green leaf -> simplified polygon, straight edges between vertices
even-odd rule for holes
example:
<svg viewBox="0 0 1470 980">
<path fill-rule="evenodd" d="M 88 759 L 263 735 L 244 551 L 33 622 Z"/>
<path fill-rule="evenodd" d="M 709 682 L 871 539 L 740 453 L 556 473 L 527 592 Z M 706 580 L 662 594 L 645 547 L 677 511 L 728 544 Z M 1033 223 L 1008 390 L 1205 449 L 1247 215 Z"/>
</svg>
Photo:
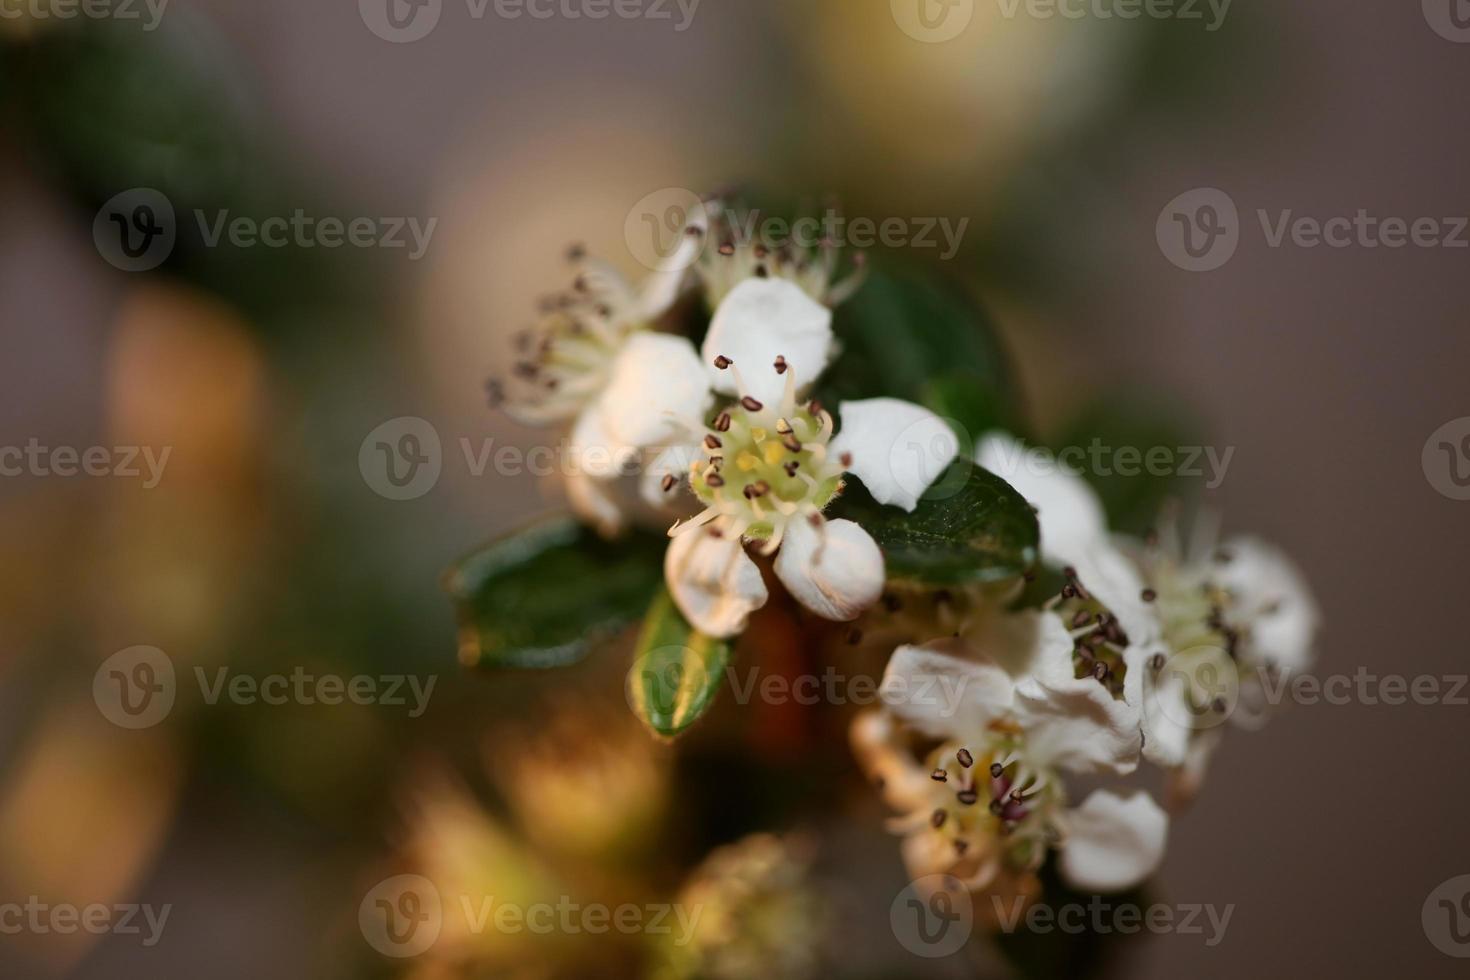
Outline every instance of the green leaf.
<svg viewBox="0 0 1470 980">
<path fill-rule="evenodd" d="M 877 503 L 858 482 L 852 481 L 829 510 L 830 516 L 855 520 L 872 535 L 884 552 L 889 579 L 930 588 L 987 584 L 1022 575 L 1034 568 L 1038 556 L 1039 532 L 1036 516 L 1022 496 L 1000 478 L 961 457 L 938 478 L 913 513 Z"/>
<path fill-rule="evenodd" d="M 637 644 L 634 664 L 628 676 L 628 699 L 638 717 L 656 734 L 667 737 L 677 736 L 701 717 L 709 708 L 724 678 L 731 651 L 730 643 L 699 633 L 681 615 L 667 591 L 662 589 L 650 608 Z"/>
<path fill-rule="evenodd" d="M 984 308 L 959 285 L 922 270 L 874 270 L 856 295 L 836 309 L 834 326 L 842 351 L 819 387 L 819 397 L 834 408 L 840 400 L 889 396 L 917 402 L 961 424 L 970 447 L 983 432 L 996 427 L 1016 432 L 1019 421 L 1019 400 L 1007 355 Z"/>
<path fill-rule="evenodd" d="M 473 667 L 549 668 L 573 664 L 626 625 L 634 623 L 662 583 L 662 561 L 667 539 L 643 532 L 610 543 L 570 518 L 556 518 L 530 527 L 498 541 L 460 562 L 445 575 L 444 585 L 459 607 L 461 661 Z"/>
</svg>

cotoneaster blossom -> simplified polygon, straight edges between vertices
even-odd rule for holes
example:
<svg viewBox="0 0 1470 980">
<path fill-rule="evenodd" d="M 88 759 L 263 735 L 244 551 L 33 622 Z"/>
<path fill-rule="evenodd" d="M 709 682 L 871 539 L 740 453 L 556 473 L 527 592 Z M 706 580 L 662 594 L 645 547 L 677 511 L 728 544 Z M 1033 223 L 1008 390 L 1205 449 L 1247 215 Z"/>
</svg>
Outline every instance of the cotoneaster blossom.
<svg viewBox="0 0 1470 980">
<path fill-rule="evenodd" d="M 1162 859 L 1168 818 L 1146 793 L 1096 789 L 1076 807 L 1069 801 L 1066 776 L 1122 776 L 1137 768 L 1141 740 L 1137 712 L 1099 678 L 1075 676 L 1071 633 L 1054 613 L 997 614 L 972 636 L 900 648 L 890 660 L 883 683 L 884 709 L 858 719 L 853 730 L 854 747 L 872 775 L 881 778 L 887 802 L 904 813 L 891 826 L 905 837 L 903 852 L 911 876 L 945 873 L 958 877 L 971 891 L 1027 892 L 1027 881 L 1052 849 L 1059 850 L 1061 872 L 1078 888 L 1108 891 L 1129 888 L 1152 874 Z M 939 743 L 922 762 L 911 750 L 920 738 Z"/>
<path fill-rule="evenodd" d="M 1198 788 L 1225 720 L 1251 724 L 1262 716 L 1250 706 L 1264 679 L 1277 680 L 1308 667 L 1320 616 L 1302 576 L 1279 549 L 1251 537 L 1217 544 L 1214 526 L 1204 517 L 1197 521 L 1195 541 L 1186 547 L 1180 540 L 1175 519 L 1166 513 L 1158 534 L 1143 542 L 1109 534 L 1100 502 L 1081 476 L 1002 436 L 991 435 L 976 450 L 979 463 L 1011 482 L 1038 510 L 1044 558 L 1051 564 L 1064 565 L 1069 582 L 1053 606 L 1075 630 L 1092 626 L 1086 652 L 1123 673 L 1123 696 L 1140 710 L 1145 758 L 1175 772 L 1174 798 L 1188 800 Z"/>
<path fill-rule="evenodd" d="M 902 432 L 944 426 L 928 409 L 887 397 L 840 404 L 841 431 L 832 415 L 804 394 L 832 357 L 831 313 L 790 281 L 756 278 L 737 285 L 716 312 L 702 348 L 710 386 L 731 399 L 697 435 L 697 442 L 666 451 L 654 465 L 661 491 L 671 494 L 680 483 L 678 466 L 704 510 L 673 528 L 664 571 L 677 606 L 698 630 L 722 638 L 743 631 L 750 613 L 767 602 L 768 594 L 757 566 L 745 551 L 746 542 L 758 544 L 763 554 L 775 556 L 774 571 L 788 591 L 807 608 L 829 620 L 851 620 L 880 597 L 885 579 L 883 555 L 869 534 L 853 521 L 826 519 L 822 513 L 840 491 L 847 473 L 859 478 L 875 500 L 912 511 L 931 480 L 923 473 L 923 460 L 893 450 Z"/>
<path fill-rule="evenodd" d="M 647 451 L 698 422 L 712 401 L 696 351 L 686 338 L 655 332 L 652 327 L 676 300 L 687 279 L 683 270 L 655 273 L 637 290 L 611 267 L 574 249 L 570 257 L 575 273 L 573 288 L 547 301 L 541 324 L 517 337 L 520 358 L 514 366 L 511 386 L 492 380 L 491 395 L 514 419 L 532 425 L 570 424 L 567 494 L 575 513 L 607 535 L 617 534 L 626 525 L 630 503 L 617 485 Z M 692 236 L 680 246 L 692 253 L 698 243 Z"/>
</svg>

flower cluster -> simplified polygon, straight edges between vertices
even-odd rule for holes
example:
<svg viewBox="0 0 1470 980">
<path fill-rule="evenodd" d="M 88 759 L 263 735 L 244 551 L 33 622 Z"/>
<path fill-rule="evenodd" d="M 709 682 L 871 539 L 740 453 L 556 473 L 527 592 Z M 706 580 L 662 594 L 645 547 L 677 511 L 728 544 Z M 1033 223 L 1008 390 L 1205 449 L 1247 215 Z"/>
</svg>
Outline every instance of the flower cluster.
<svg viewBox="0 0 1470 980">
<path fill-rule="evenodd" d="M 963 467 L 983 487 L 957 503 L 917 510 L 936 481 L 959 457 L 958 445 L 930 438 L 930 456 L 912 453 L 916 433 L 950 433 L 948 422 L 920 404 L 881 395 L 825 407 L 813 394 L 842 347 L 832 311 L 862 285 L 863 263 L 844 265 L 835 244 L 804 250 L 737 239 L 728 212 L 708 209 L 690 219 L 675 260 L 639 288 L 574 250 L 575 286 L 547 303 L 545 323 L 523 337 L 510 411 L 525 422 L 566 424 L 578 459 L 607 461 L 604 469 L 577 471 L 568 482 L 569 503 L 584 521 L 611 537 L 638 523 L 668 531 L 662 577 L 687 627 L 716 642 L 741 634 L 775 582 L 822 621 L 864 621 L 847 636 L 887 655 L 882 706 L 852 720 L 851 747 L 898 815 L 892 820 L 909 873 L 1011 898 L 1034 896 L 1048 861 L 1075 887 L 1098 891 L 1124 890 L 1144 881 L 1162 861 L 1170 816 L 1196 795 L 1226 721 L 1258 725 L 1263 690 L 1309 665 L 1319 617 L 1303 578 L 1279 550 L 1252 537 L 1216 543 L 1214 526 L 1198 518 L 1186 547 L 1171 513 L 1145 541 L 1111 533 L 1101 503 L 1080 475 L 1057 465 L 1027 466 L 1029 451 L 998 429 L 983 437 Z M 858 480 L 880 513 L 892 508 L 908 552 L 896 576 L 869 526 L 828 513 L 851 481 Z M 953 567 L 1002 549 L 1015 526 L 1024 540 L 1003 575 Z M 1136 777 L 1145 762 L 1165 772 L 1166 806 L 1159 805 Z M 702 297 L 710 318 L 670 315 Z M 913 550 L 939 554 L 926 580 Z M 899 355 L 906 336 L 897 329 L 891 341 Z"/>
<path fill-rule="evenodd" d="M 887 666 L 885 707 L 857 719 L 851 732 L 855 751 L 900 816 L 894 822 L 911 875 L 949 875 L 974 891 L 1025 897 L 1039 889 L 1036 873 L 1051 850 L 1057 850 L 1060 873 L 1075 887 L 1106 892 L 1134 887 L 1154 872 L 1164 853 L 1169 816 L 1142 788 L 1101 786 L 1074 806 L 1067 795 L 1066 776 L 1112 781 L 1134 774 L 1144 760 L 1164 769 L 1174 809 L 1194 797 L 1227 719 L 1254 724 L 1262 715 L 1249 708 L 1251 684 L 1303 670 L 1309 663 L 1319 615 L 1299 573 L 1277 549 L 1250 537 L 1214 545 L 1212 529 L 1198 528 L 1192 547 L 1182 547 L 1172 519 L 1144 542 L 1109 534 L 1101 505 L 1080 475 L 1051 466 L 1044 477 L 1018 464 L 1026 451 L 1008 437 L 993 433 L 977 449 L 977 461 L 1013 484 L 1037 510 L 1045 563 L 1059 576 L 1060 588 L 1037 609 L 1010 610 L 986 603 L 972 604 L 942 639 L 897 648 Z M 961 696 L 940 702 L 907 694 L 932 688 L 936 679 Z"/>
<path fill-rule="evenodd" d="M 834 414 L 809 395 L 838 350 L 830 305 L 850 296 L 861 281 L 861 267 L 838 281 L 838 248 L 827 244 L 811 252 L 733 240 L 727 219 L 711 223 L 708 208 L 685 229 L 686 269 L 658 272 L 640 289 L 575 249 L 576 280 L 571 291 L 548 302 L 546 323 L 517 341 L 529 355 L 514 370 L 526 386 L 512 395 L 500 382 L 494 388 L 515 418 L 532 423 L 570 423 L 574 458 L 600 462 L 572 473 L 567 482 L 568 501 L 581 517 L 611 537 L 635 522 L 673 522 L 665 569 L 668 587 L 681 613 L 702 633 L 723 639 L 743 632 L 751 612 L 768 602 L 768 588 L 747 546 L 772 559 L 774 573 L 791 595 L 816 614 L 834 621 L 851 621 L 881 596 L 885 580 L 883 555 L 871 536 L 856 523 L 823 516 L 851 474 L 880 502 L 913 511 L 934 472 L 952 459 L 926 460 L 892 452 L 899 435 L 918 426 L 944 427 L 941 418 L 922 406 L 889 397 L 841 402 Z M 702 291 L 714 312 L 699 349 L 686 337 L 660 329 L 659 319 L 687 290 Z"/>
</svg>

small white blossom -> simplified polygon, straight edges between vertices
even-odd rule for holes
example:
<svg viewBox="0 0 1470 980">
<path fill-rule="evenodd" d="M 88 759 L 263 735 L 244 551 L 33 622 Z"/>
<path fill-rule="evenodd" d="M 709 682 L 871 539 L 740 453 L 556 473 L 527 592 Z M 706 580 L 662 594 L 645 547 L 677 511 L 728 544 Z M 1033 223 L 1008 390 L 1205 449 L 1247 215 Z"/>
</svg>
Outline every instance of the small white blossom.
<svg viewBox="0 0 1470 980">
<path fill-rule="evenodd" d="M 993 617 L 969 637 L 899 648 L 890 660 L 883 683 L 885 710 L 856 723 L 853 742 L 870 770 L 883 779 L 887 801 L 906 813 L 893 827 L 905 835 L 904 853 L 911 874 L 953 873 L 974 891 L 991 888 L 999 876 L 1034 873 L 1052 847 L 1062 850 L 1062 871 L 1076 887 L 1101 890 L 1130 888 L 1154 872 L 1162 858 L 1168 818 L 1146 794 L 1120 795 L 1104 788 L 1095 791 L 1077 807 L 1070 806 L 1064 780 L 1067 775 L 1124 775 L 1136 769 L 1140 748 L 1138 712 L 1103 681 L 1074 671 L 1072 636 L 1056 614 L 1031 612 Z M 922 766 L 905 747 L 904 730 L 940 741 Z"/>
<path fill-rule="evenodd" d="M 720 393 L 737 397 L 699 435 L 687 473 L 690 487 L 705 509 L 669 532 L 676 538 L 713 533 L 725 542 L 760 541 L 764 555 L 776 555 L 775 573 L 793 596 L 818 615 L 841 621 L 853 619 L 880 596 L 885 580 L 882 552 L 865 530 L 848 520 L 827 521 L 822 513 L 842 488 L 846 472 L 859 477 L 878 500 L 912 509 L 931 480 L 920 471 L 924 462 L 891 452 L 897 433 L 917 422 L 938 419 L 921 407 L 890 398 L 848 402 L 838 408 L 845 427 L 834 440 L 834 418 L 817 403 L 802 400 L 805 389 L 825 368 L 833 350 L 829 312 L 789 282 L 754 278 L 736 287 L 715 314 L 704 348 L 712 384 Z M 708 585 L 686 561 L 695 549 L 684 547 L 666 563 L 671 594 L 692 625 L 713 636 L 730 636 L 744 627 L 744 616 L 723 615 L 731 607 L 700 600 Z M 673 466 L 691 449 L 664 452 L 656 463 L 666 493 L 674 489 Z"/>
<path fill-rule="evenodd" d="M 683 285 L 683 274 L 657 273 L 637 291 L 612 268 L 574 251 L 572 258 L 576 273 L 573 289 L 549 301 L 542 324 L 518 338 L 521 356 L 514 369 L 517 389 L 508 393 L 499 382 L 491 385 L 513 418 L 530 425 L 570 422 L 568 498 L 574 512 L 609 536 L 623 530 L 633 504 L 619 483 L 642 456 L 696 426 L 712 401 L 696 351 L 686 338 L 653 331 L 652 326 L 677 297 Z"/>
</svg>

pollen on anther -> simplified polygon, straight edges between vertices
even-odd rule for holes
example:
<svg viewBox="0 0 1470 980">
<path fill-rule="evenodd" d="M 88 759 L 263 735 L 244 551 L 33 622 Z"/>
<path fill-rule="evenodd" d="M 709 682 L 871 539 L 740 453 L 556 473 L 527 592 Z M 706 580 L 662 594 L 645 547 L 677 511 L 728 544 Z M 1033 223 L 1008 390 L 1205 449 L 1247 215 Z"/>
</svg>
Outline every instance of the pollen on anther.
<svg viewBox="0 0 1470 980">
<path fill-rule="evenodd" d="M 672 474 L 666 474 L 661 483 L 661 490 L 666 493 L 673 489 L 677 481 L 675 476 Z"/>
<path fill-rule="evenodd" d="M 931 774 L 931 779 L 937 782 L 947 782 L 948 778 L 948 774 L 946 770 L 942 768 L 935 768 Z"/>
<path fill-rule="evenodd" d="M 712 450 L 721 448 L 723 444 L 719 438 L 713 434 L 707 434 L 704 440 L 704 444 L 707 448 Z"/>
<path fill-rule="evenodd" d="M 974 763 L 974 758 L 971 752 L 966 748 L 960 748 L 956 755 L 957 760 L 963 767 L 968 768 L 972 767 Z"/>
<path fill-rule="evenodd" d="M 713 362 L 716 367 L 721 370 L 727 369 L 730 365 L 734 363 L 733 360 L 724 355 L 717 355 Z"/>
<path fill-rule="evenodd" d="M 853 455 L 849 452 L 845 452 L 840 455 L 839 460 L 840 464 L 845 468 L 851 468 L 853 461 Z"/>
<path fill-rule="evenodd" d="M 742 397 L 741 404 L 747 411 L 754 412 L 758 412 L 762 410 L 764 406 L 760 401 L 748 395 Z"/>
<path fill-rule="evenodd" d="M 931 816 L 931 825 L 936 829 L 941 828 L 947 820 L 947 812 L 942 809 L 935 809 Z"/>
<path fill-rule="evenodd" d="M 773 366 L 777 373 L 784 375 L 788 369 L 788 365 L 784 356 L 778 355 L 775 360 Z"/>
</svg>

